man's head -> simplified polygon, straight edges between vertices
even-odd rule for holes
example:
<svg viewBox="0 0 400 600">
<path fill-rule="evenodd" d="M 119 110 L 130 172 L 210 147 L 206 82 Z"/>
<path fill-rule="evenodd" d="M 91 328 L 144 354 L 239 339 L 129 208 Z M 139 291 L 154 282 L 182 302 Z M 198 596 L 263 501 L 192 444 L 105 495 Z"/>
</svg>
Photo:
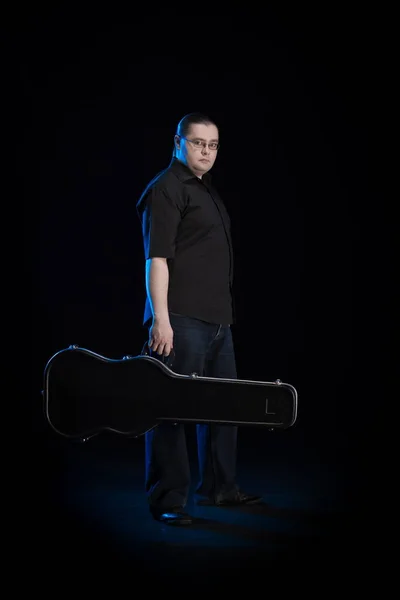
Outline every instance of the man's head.
<svg viewBox="0 0 400 600">
<path fill-rule="evenodd" d="M 216 124 L 208 117 L 199 113 L 189 113 L 182 118 L 178 125 L 174 140 L 175 145 L 173 154 L 177 159 L 188 167 L 196 176 L 201 177 L 211 169 L 215 161 L 217 155 L 219 144 L 219 133 Z"/>
</svg>

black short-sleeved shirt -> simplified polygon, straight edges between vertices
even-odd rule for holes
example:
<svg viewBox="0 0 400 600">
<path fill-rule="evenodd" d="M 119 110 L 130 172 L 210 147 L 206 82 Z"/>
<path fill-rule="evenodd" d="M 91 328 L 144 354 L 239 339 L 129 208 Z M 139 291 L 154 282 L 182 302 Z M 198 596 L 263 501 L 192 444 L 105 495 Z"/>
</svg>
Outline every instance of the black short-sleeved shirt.
<svg viewBox="0 0 400 600">
<path fill-rule="evenodd" d="M 168 309 L 172 312 L 218 324 L 227 325 L 234 321 L 232 297 L 233 269 L 233 257 L 229 215 L 221 199 L 211 183 L 211 175 L 207 173 L 200 179 L 193 174 L 188 167 L 174 157 L 169 166 L 152 180 L 142 194 L 137 204 L 137 210 L 142 226 L 145 259 L 156 257 L 166 257 L 169 271 Z M 152 317 L 149 299 L 146 298 L 143 323 L 147 324 Z"/>
</svg>

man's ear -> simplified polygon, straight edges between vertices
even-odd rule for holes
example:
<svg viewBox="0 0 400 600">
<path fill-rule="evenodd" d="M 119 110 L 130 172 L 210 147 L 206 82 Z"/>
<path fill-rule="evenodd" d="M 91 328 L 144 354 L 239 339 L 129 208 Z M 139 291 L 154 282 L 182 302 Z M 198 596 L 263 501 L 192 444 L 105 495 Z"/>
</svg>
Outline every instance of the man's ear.
<svg viewBox="0 0 400 600">
<path fill-rule="evenodd" d="M 175 133 L 174 139 L 175 147 L 178 151 L 180 148 L 180 136 L 176 134 Z"/>
</svg>

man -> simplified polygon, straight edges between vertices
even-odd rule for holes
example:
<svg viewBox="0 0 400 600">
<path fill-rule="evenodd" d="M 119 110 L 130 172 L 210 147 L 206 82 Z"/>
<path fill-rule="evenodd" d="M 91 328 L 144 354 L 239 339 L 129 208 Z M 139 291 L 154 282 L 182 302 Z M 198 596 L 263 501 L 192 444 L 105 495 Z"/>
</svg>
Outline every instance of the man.
<svg viewBox="0 0 400 600">
<path fill-rule="evenodd" d="M 230 326 L 234 320 L 232 292 L 233 270 L 233 259 L 229 216 L 221 199 L 212 184 L 209 173 L 215 162 L 219 147 L 219 130 L 215 123 L 204 114 L 191 113 L 184 116 L 179 123 L 174 138 L 174 150 L 171 164 L 149 183 L 137 203 L 144 241 L 146 296 L 143 322 L 149 332 L 148 344 L 151 353 L 163 360 L 173 356 L 172 368 L 176 373 L 233 379 L 237 377 L 234 350 Z M 177 525 L 191 525 L 192 517 L 185 512 L 190 482 L 190 473 L 184 425 L 161 423 L 145 435 L 146 461 L 146 489 L 151 513 L 154 518 L 165 523 Z M 214 505 L 241 505 L 259 502 L 262 498 L 243 493 L 236 483 L 236 461 L 237 427 L 213 424 L 196 424 L 200 479 L 196 491 L 199 503 Z"/>
</svg>

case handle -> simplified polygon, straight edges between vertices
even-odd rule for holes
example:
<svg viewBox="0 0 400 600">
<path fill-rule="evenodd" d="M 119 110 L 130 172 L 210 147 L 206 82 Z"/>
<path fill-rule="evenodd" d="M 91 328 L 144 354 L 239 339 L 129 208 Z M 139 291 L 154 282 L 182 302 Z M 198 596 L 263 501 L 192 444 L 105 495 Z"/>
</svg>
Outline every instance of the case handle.
<svg viewBox="0 0 400 600">
<path fill-rule="evenodd" d="M 150 349 L 148 345 L 148 341 L 146 341 L 143 346 L 142 348 L 141 355 L 145 355 L 150 356 L 159 360 L 168 367 L 171 368 L 172 366 L 173 361 L 175 357 L 175 353 L 173 349 L 171 351 L 169 355 L 168 356 L 160 355 L 156 352 L 154 352 Z"/>
</svg>

